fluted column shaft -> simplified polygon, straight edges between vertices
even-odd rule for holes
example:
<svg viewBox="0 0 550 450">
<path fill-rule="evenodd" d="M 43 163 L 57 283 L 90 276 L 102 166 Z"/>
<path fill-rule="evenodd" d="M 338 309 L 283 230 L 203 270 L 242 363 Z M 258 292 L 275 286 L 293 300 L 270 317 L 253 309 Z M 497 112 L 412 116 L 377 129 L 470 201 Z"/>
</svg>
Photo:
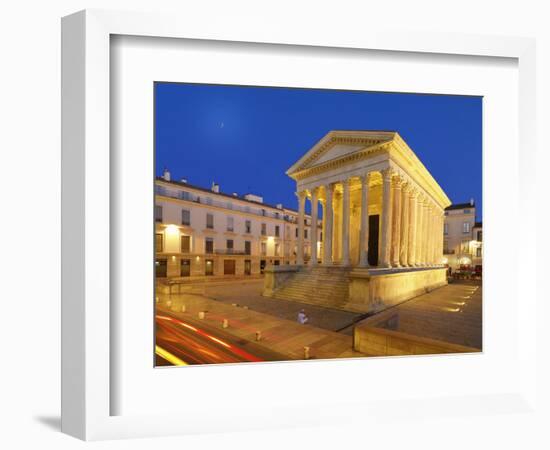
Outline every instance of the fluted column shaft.
<svg viewBox="0 0 550 450">
<path fill-rule="evenodd" d="M 325 187 L 325 208 L 323 212 L 323 218 L 325 230 L 323 237 L 324 242 L 323 247 L 323 265 L 332 265 L 333 261 L 332 254 L 333 226 L 333 192 L 332 185 L 328 184 Z"/>
<path fill-rule="evenodd" d="M 415 192 L 412 189 L 408 196 L 409 202 L 409 217 L 408 240 L 408 251 L 407 255 L 408 259 L 408 265 L 412 267 L 416 265 L 416 236 L 417 214 L 417 201 Z"/>
<path fill-rule="evenodd" d="M 418 197 L 418 218 L 416 234 L 416 266 L 422 266 L 423 264 L 424 243 L 423 240 L 424 235 L 423 231 L 424 223 L 424 202 L 423 197 Z"/>
<path fill-rule="evenodd" d="M 426 207 L 426 224 L 425 228 L 426 244 L 425 265 L 428 266 L 431 264 L 430 258 L 431 244 L 431 220 L 432 218 L 431 213 L 431 209 L 429 204 L 427 204 Z"/>
<path fill-rule="evenodd" d="M 304 191 L 297 193 L 299 202 L 298 219 L 298 232 L 297 265 L 304 265 L 304 227 L 305 205 L 305 200 L 306 196 Z"/>
<path fill-rule="evenodd" d="M 345 267 L 350 265 L 349 236 L 350 212 L 350 192 L 349 180 L 345 180 L 342 182 L 343 186 L 343 200 L 342 223 L 342 263 Z"/>
<path fill-rule="evenodd" d="M 383 182 L 382 189 L 382 217 L 381 236 L 379 254 L 380 266 L 387 268 L 391 267 L 390 262 L 391 231 L 392 214 L 391 201 L 391 183 L 392 173 L 390 169 L 386 169 L 382 171 Z"/>
<path fill-rule="evenodd" d="M 400 246 L 399 259 L 400 265 L 405 267 L 408 266 L 408 243 L 409 221 L 409 194 L 410 188 L 409 184 L 405 183 L 402 187 L 401 210 L 401 221 Z"/>
<path fill-rule="evenodd" d="M 392 241 L 391 264 L 394 267 L 399 267 L 400 236 L 401 220 L 401 180 L 395 176 L 393 186 L 393 201 L 392 224 Z"/>
<path fill-rule="evenodd" d="M 311 195 L 311 214 L 312 218 L 311 231 L 311 260 L 312 266 L 316 266 L 318 259 L 317 255 L 318 245 L 317 227 L 318 217 L 318 192 L 317 188 L 313 188 Z"/>
<path fill-rule="evenodd" d="M 424 205 L 424 217 L 423 236 L 423 265 L 426 266 L 428 265 L 429 241 L 429 225 L 430 221 L 429 210 L 429 204 L 427 200 Z"/>
<path fill-rule="evenodd" d="M 430 227 L 429 231 L 430 235 L 429 234 L 430 242 L 430 254 L 429 252 L 430 257 L 429 260 L 430 266 L 433 266 L 435 257 L 434 258 L 435 252 L 435 217 L 433 209 L 431 206 L 430 211 Z"/>
<path fill-rule="evenodd" d="M 369 178 L 369 174 L 367 174 L 361 178 L 361 218 L 360 225 L 359 248 L 360 248 L 359 265 L 363 267 L 368 267 L 368 251 L 369 231 L 368 208 L 368 196 Z"/>
</svg>

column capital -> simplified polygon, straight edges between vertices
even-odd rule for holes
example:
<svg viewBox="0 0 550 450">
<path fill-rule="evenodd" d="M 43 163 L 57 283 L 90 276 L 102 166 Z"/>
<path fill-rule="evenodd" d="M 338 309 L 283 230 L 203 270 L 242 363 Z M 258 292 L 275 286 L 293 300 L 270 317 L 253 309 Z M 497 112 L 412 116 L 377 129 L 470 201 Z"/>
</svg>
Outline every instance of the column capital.
<svg viewBox="0 0 550 450">
<path fill-rule="evenodd" d="M 295 192 L 295 195 L 301 200 L 306 198 L 307 194 L 306 190 L 301 190 L 303 191 L 299 191 Z"/>
<path fill-rule="evenodd" d="M 318 197 L 321 186 L 316 186 L 312 188 L 311 187 L 310 192 L 312 197 L 314 196 Z"/>
<path fill-rule="evenodd" d="M 372 172 L 366 172 L 364 175 L 360 176 L 361 184 L 364 185 L 368 185 L 369 181 L 371 177 Z"/>
<path fill-rule="evenodd" d="M 406 194 L 410 194 L 410 193 L 413 189 L 413 187 L 409 180 L 404 180 L 402 184 L 402 191 Z"/>
<path fill-rule="evenodd" d="M 393 184 L 395 189 L 401 189 L 404 183 L 404 180 L 402 176 L 398 174 L 397 175 L 393 177 Z"/>
<path fill-rule="evenodd" d="M 391 181 L 391 179 L 395 173 L 395 170 L 391 167 L 387 167 L 389 168 L 382 169 L 380 172 L 382 176 L 383 179 L 387 181 Z"/>
</svg>

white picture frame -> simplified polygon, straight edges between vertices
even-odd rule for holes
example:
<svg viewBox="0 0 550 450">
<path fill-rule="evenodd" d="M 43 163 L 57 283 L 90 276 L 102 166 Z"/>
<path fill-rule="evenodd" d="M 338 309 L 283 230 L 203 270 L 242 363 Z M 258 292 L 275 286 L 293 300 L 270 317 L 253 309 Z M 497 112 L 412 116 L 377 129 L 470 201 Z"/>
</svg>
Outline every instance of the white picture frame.
<svg viewBox="0 0 550 450">
<path fill-rule="evenodd" d="M 500 393 L 470 395 L 460 398 L 409 399 L 402 397 L 386 401 L 346 401 L 332 408 L 322 408 L 322 403 L 310 403 L 298 408 L 294 405 L 282 403 L 273 408 L 264 405 L 253 411 L 237 411 L 231 420 L 226 420 L 227 411 L 221 409 L 219 414 L 147 414 L 112 415 L 112 393 L 117 387 L 111 376 L 111 337 L 114 333 L 110 305 L 112 292 L 110 276 L 111 246 L 111 192 L 110 131 L 110 40 L 113 35 L 169 38 L 264 44 L 298 45 L 304 48 L 359 49 L 418 54 L 436 54 L 512 58 L 518 61 L 519 93 L 518 105 L 519 117 L 519 180 L 515 199 L 524 227 L 535 228 L 536 214 L 534 187 L 530 173 L 535 169 L 535 44 L 532 39 L 427 33 L 423 34 L 354 30 L 331 34 L 309 27 L 299 30 L 282 30 L 251 23 L 244 27 L 219 24 L 210 28 L 200 21 L 170 15 L 88 10 L 65 17 L 62 23 L 62 126 L 62 400 L 62 431 L 85 440 L 155 436 L 214 431 L 228 431 L 337 422 L 382 415 L 389 417 L 396 400 L 407 401 L 406 409 L 411 414 L 417 413 L 427 401 L 437 402 L 440 414 L 492 414 L 499 411 L 503 404 L 516 413 L 536 411 L 536 344 L 536 330 L 531 321 L 530 311 L 536 310 L 536 287 L 531 274 L 536 272 L 536 237 L 534 233 L 524 235 L 517 259 L 533 262 L 528 266 L 518 266 L 518 283 L 522 281 L 522 303 L 517 315 L 518 377 L 514 386 Z M 275 370 L 273 365 L 263 365 L 262 374 Z M 348 369 L 359 362 L 342 362 Z M 335 374 L 339 366 L 332 365 Z"/>
</svg>

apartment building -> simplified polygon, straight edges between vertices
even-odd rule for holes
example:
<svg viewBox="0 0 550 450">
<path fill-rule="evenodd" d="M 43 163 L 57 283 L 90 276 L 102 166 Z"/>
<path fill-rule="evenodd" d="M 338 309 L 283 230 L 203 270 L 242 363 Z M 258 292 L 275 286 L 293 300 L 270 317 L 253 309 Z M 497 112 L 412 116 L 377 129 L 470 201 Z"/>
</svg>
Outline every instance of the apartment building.
<svg viewBox="0 0 550 450">
<path fill-rule="evenodd" d="M 155 228 L 156 278 L 195 278 L 211 276 L 259 276 L 267 265 L 296 264 L 296 257 L 298 237 L 298 212 L 282 206 L 265 204 L 261 196 L 252 194 L 240 196 L 236 193 L 223 193 L 215 182 L 208 188 L 192 185 L 185 180 L 171 181 L 169 172 L 165 171 L 164 175 L 155 180 Z M 305 256 L 306 263 L 311 257 L 311 217 L 306 215 L 304 228 Z M 321 242 L 322 236 L 319 230 L 317 241 Z M 320 253 L 320 244 L 316 250 Z M 322 227 L 319 221 L 318 230 Z"/>
<path fill-rule="evenodd" d="M 453 270 L 465 269 L 470 270 L 481 270 L 483 254 L 482 237 L 482 222 L 476 222 L 476 210 L 473 198 L 470 202 L 451 205 L 445 209 L 444 234 L 444 262 Z"/>
</svg>

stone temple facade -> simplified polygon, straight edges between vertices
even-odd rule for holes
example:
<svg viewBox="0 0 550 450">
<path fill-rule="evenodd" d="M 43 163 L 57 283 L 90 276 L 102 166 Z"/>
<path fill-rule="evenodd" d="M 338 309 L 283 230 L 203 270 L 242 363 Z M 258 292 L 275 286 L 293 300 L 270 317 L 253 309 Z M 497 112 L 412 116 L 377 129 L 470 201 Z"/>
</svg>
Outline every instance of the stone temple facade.
<svg viewBox="0 0 550 450">
<path fill-rule="evenodd" d="M 452 203 L 419 159 L 397 132 L 385 131 L 330 131 L 286 172 L 295 181 L 298 199 L 298 226 L 304 223 L 306 200 L 311 202 L 312 223 L 316 224 L 322 209 L 322 243 L 311 242 L 312 248 L 321 247 L 317 255 L 314 251 L 309 265 L 303 266 L 303 232 L 299 231 L 297 266 L 270 268 L 266 277 L 264 295 L 284 298 L 285 290 L 297 296 L 297 300 L 362 311 L 379 310 L 445 284 L 446 278 L 443 263 L 443 241 L 444 209 Z M 307 281 L 314 283 L 304 290 L 304 298 L 299 298 L 299 284 Z M 333 279 L 338 286 L 338 299 L 326 281 Z M 341 294 L 343 283 L 347 286 L 343 299 Z"/>
</svg>

